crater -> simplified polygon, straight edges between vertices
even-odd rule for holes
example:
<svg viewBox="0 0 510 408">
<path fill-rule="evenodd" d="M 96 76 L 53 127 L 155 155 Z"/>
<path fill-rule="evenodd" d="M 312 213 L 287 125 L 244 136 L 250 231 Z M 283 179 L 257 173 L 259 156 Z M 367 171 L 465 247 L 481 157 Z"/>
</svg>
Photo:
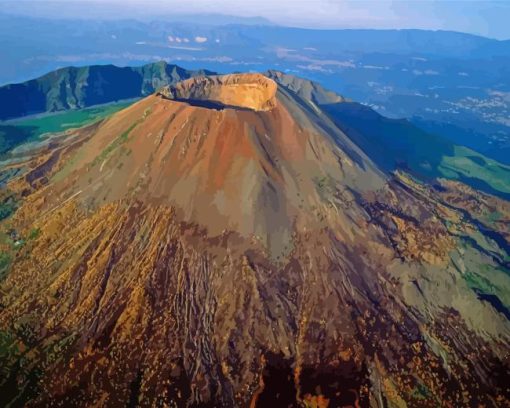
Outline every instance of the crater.
<svg viewBox="0 0 510 408">
<path fill-rule="evenodd" d="M 229 74 L 229 75 L 197 77 L 182 81 L 174 85 L 169 85 L 161 89 L 158 94 L 167 99 L 186 102 L 192 105 L 215 109 L 221 109 L 230 108 L 247 110 L 264 111 L 270 110 L 276 106 L 276 97 L 277 83 L 261 74 Z"/>
</svg>

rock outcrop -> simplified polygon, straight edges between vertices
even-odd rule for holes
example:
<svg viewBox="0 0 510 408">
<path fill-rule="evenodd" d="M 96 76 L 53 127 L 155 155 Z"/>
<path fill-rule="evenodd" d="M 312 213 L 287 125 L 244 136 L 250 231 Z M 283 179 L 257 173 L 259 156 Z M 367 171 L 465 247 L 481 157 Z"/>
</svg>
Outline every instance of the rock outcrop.
<svg viewBox="0 0 510 408">
<path fill-rule="evenodd" d="M 270 110 L 276 106 L 276 98 L 275 100 L 277 86 L 274 81 L 260 74 L 230 74 L 232 75 L 198 77 L 183 81 L 173 85 L 168 85 L 159 91 L 160 94 L 169 99 L 189 101 L 191 103 L 201 103 L 205 106 L 214 106 L 215 103 L 220 107 L 244 108 L 259 111 L 265 111 Z"/>
</svg>

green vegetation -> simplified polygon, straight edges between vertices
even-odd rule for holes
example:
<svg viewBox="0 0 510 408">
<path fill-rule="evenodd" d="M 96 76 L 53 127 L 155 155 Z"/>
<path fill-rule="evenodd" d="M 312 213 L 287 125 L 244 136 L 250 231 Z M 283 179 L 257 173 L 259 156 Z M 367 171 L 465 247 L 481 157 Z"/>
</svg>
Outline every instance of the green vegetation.
<svg viewBox="0 0 510 408">
<path fill-rule="evenodd" d="M 23 143 L 35 140 L 52 133 L 62 132 L 72 128 L 78 128 L 92 123 L 102 119 L 132 104 L 135 100 L 130 100 L 78 110 L 73 110 L 62 112 L 18 119 L 0 122 L 0 154 L 6 153 L 9 150 Z"/>
<path fill-rule="evenodd" d="M 0 361 L 2 361 L 2 364 L 0 364 L 0 377 L 4 379 L 9 377 L 11 366 L 11 364 L 6 364 L 6 363 L 15 361 L 20 358 L 21 352 L 16 337 L 11 332 L 0 330 Z"/>
<path fill-rule="evenodd" d="M 433 396 L 429 389 L 422 383 L 418 382 L 416 386 L 414 388 L 411 395 L 411 398 L 421 400 L 425 400 L 430 398 Z"/>
<path fill-rule="evenodd" d="M 32 118 L 27 118 L 18 120 L 10 121 L 11 124 L 15 124 L 19 126 L 30 127 L 35 127 L 40 135 L 64 131 L 70 128 L 77 128 L 101 119 L 129 106 L 134 102 L 131 100 L 88 108 L 79 110 L 73 110 L 60 113 L 50 114 Z"/>
<path fill-rule="evenodd" d="M 4 279 L 6 276 L 9 268 L 12 261 L 12 258 L 10 254 L 5 252 L 0 252 L 0 281 Z"/>
<path fill-rule="evenodd" d="M 7 229 L 0 231 L 0 282 L 4 280 L 7 276 L 16 252 L 20 247 L 21 240 L 14 241 L 11 235 L 11 230 Z"/>
<path fill-rule="evenodd" d="M 37 391 L 38 383 L 41 373 L 40 368 L 35 368 L 33 364 L 39 357 L 39 352 L 28 354 L 27 350 L 36 338 L 34 330 L 27 321 L 22 323 L 14 323 L 11 329 L 0 330 L 0 394 L 5 399 L 16 395 L 18 404 L 8 404 L 4 406 L 25 406 L 25 402 L 34 396 Z M 22 379 L 22 381 L 12 381 L 16 379 Z"/>
<path fill-rule="evenodd" d="M 18 253 L 24 248 L 39 237 L 41 233 L 40 228 L 33 228 L 22 236 L 8 224 L 4 224 L 2 229 L 0 232 L 0 281 L 6 278 L 12 263 Z"/>
<path fill-rule="evenodd" d="M 488 214 L 487 214 L 486 218 L 487 222 L 493 223 L 498 221 L 502 218 L 502 214 L 498 211 L 495 211 Z"/>
<path fill-rule="evenodd" d="M 485 183 L 493 189 L 510 195 L 510 167 L 488 158 L 465 147 L 459 146 L 454 146 L 454 154 L 451 156 L 443 156 L 438 169 L 445 177 L 462 179 L 463 177 L 478 180 Z"/>
<path fill-rule="evenodd" d="M 464 276 L 465 281 L 471 289 L 478 289 L 485 293 L 494 293 L 495 288 L 488 279 L 475 273 L 471 272 L 467 272 Z"/>
<path fill-rule="evenodd" d="M 495 267 L 488 265 L 477 265 L 477 269 L 466 272 L 463 276 L 468 286 L 472 289 L 478 292 L 497 296 L 506 308 L 510 308 L 510 293 L 508 290 L 510 286 L 510 279 L 508 274 L 508 270 L 499 267 Z"/>
<path fill-rule="evenodd" d="M 41 232 L 42 231 L 38 228 L 33 228 L 29 233 L 27 239 L 30 240 L 34 240 L 38 238 Z"/>
<path fill-rule="evenodd" d="M 14 213 L 17 207 L 16 203 L 12 198 L 0 203 L 0 220 L 6 219 L 7 218 Z"/>
<path fill-rule="evenodd" d="M 319 189 L 323 189 L 326 185 L 327 181 L 327 179 L 326 177 L 322 177 L 317 179 L 316 180 L 316 184 Z"/>
</svg>

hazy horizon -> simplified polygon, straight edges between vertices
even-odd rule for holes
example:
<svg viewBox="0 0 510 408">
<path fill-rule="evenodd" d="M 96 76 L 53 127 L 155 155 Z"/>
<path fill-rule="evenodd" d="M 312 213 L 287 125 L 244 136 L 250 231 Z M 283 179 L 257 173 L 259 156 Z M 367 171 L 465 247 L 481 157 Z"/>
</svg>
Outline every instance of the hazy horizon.
<svg viewBox="0 0 510 408">
<path fill-rule="evenodd" d="M 144 2 L 137 0 L 70 0 L 66 1 L 28 0 L 0 0 L 0 13 L 37 17 L 93 19 L 135 19 L 139 20 L 176 19 L 189 17 L 195 14 L 203 15 L 216 14 L 218 20 L 208 21 L 212 24 L 223 23 L 222 17 L 250 19 L 254 23 L 266 22 L 288 27 L 327 29 L 418 29 L 456 31 L 503 40 L 510 39 L 510 27 L 507 23 L 507 18 L 510 14 L 510 2 L 489 0 L 481 1 L 415 0 L 383 1 L 351 0 L 284 1 L 250 0 L 239 2 L 232 0 L 219 0 L 215 1 L 197 0 L 183 2 L 171 0 L 155 0 Z"/>
</svg>

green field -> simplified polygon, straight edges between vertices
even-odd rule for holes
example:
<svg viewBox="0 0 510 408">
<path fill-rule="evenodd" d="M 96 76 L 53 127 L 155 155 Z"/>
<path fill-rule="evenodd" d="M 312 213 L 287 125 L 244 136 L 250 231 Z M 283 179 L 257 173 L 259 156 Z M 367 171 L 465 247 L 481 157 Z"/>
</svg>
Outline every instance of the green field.
<svg viewBox="0 0 510 408">
<path fill-rule="evenodd" d="M 466 179 L 470 180 L 470 184 L 481 189 L 481 186 L 476 185 L 477 181 L 485 184 L 492 189 L 503 194 L 510 194 L 510 167 L 482 155 L 468 148 L 460 146 L 455 146 L 453 156 L 443 156 L 439 165 L 438 170 L 442 176 L 449 178 L 462 180 Z"/>
<path fill-rule="evenodd" d="M 75 110 L 29 117 L 0 122 L 0 155 L 23 143 L 35 140 L 39 138 L 44 138 L 47 134 L 62 132 L 71 128 L 78 128 L 104 118 L 126 107 L 135 102 L 135 100 L 128 100 L 79 110 Z"/>
</svg>

